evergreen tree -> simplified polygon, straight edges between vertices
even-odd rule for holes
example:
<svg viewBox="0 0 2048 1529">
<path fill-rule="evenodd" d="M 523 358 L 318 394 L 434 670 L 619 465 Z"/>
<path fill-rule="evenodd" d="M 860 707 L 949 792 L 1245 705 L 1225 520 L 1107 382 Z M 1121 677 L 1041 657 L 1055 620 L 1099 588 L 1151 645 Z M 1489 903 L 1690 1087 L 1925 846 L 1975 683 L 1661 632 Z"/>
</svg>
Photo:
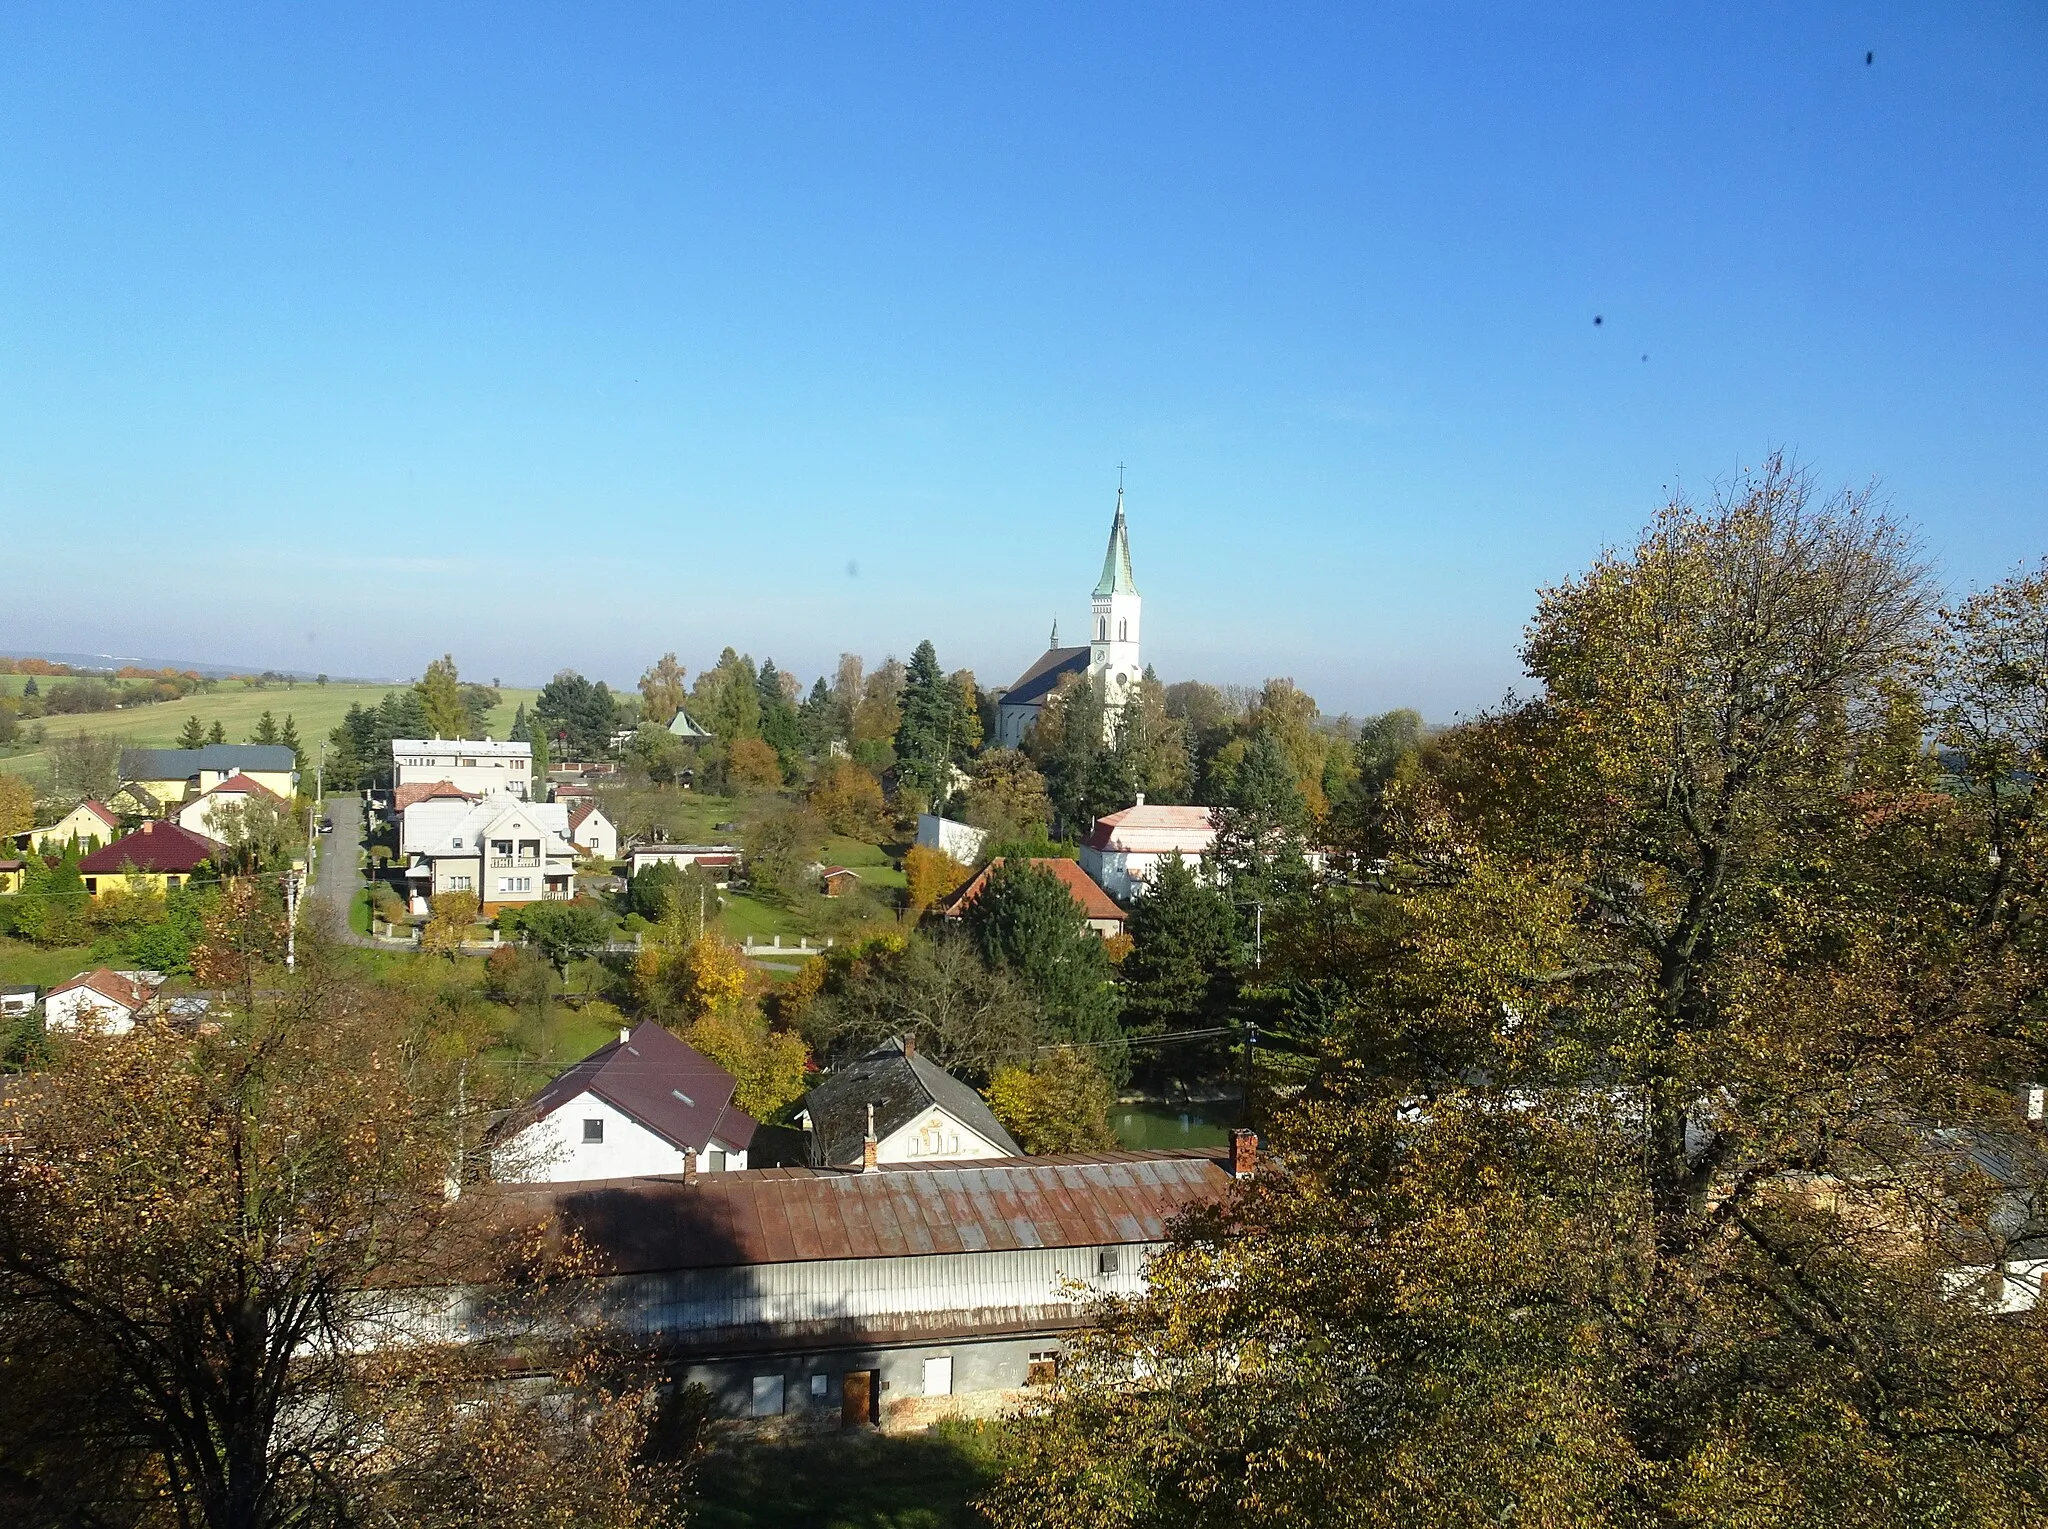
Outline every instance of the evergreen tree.
<svg viewBox="0 0 2048 1529">
<path fill-rule="evenodd" d="M 1096 817 L 1130 804 L 1129 792 L 1117 774 L 1112 750 L 1104 746 L 1103 701 L 1095 684 L 1085 676 L 1068 679 L 1046 704 L 1027 741 L 1027 751 L 1044 778 L 1062 836 L 1073 837 L 1085 832 Z"/>
<path fill-rule="evenodd" d="M 530 724 L 526 704 L 522 701 L 517 706 L 510 734 L 510 741 L 531 742 Z"/>
<path fill-rule="evenodd" d="M 277 742 L 293 751 L 295 769 L 303 773 L 306 766 L 305 753 L 295 723 L 295 717 L 288 713 L 277 735 Z"/>
<path fill-rule="evenodd" d="M 269 746 L 279 744 L 279 729 L 272 710 L 266 709 L 259 718 L 253 733 L 249 741 L 255 744 Z"/>
<path fill-rule="evenodd" d="M 574 671 L 565 669 L 554 676 L 537 698 L 531 723 L 536 738 L 565 739 L 568 752 L 564 757 L 601 758 L 608 752 L 616 718 L 609 688 L 604 682 L 593 683 Z"/>
<path fill-rule="evenodd" d="M 786 771 L 793 771 L 800 765 L 803 753 L 802 727 L 796 708 L 785 691 L 781 674 L 770 658 L 764 661 L 757 677 L 757 691 L 759 699 L 761 738 L 774 748 Z"/>
<path fill-rule="evenodd" d="M 712 670 L 702 672 L 692 690 L 692 717 L 728 746 L 739 739 L 761 735 L 761 698 L 752 658 L 741 655 L 728 645 Z"/>
<path fill-rule="evenodd" d="M 1210 1027 L 1225 1020 L 1236 992 L 1232 971 L 1237 945 L 1236 915 L 1228 896 L 1199 880 L 1196 870 L 1176 855 L 1161 863 L 1151 890 L 1133 903 L 1129 924 L 1133 948 L 1121 964 L 1126 1025 L 1151 1031 Z"/>
<path fill-rule="evenodd" d="M 813 759 L 826 757 L 833 739 L 844 735 L 839 731 L 841 712 L 824 677 L 819 676 L 799 712 L 800 735 L 804 752 Z"/>
<path fill-rule="evenodd" d="M 24 697 L 35 697 L 40 695 L 40 688 L 37 678 L 31 674 L 25 682 L 22 693 Z"/>
<path fill-rule="evenodd" d="M 1118 1035 L 1116 998 L 1109 959 L 1103 941 L 1088 928 L 1084 914 L 1064 883 L 1050 872 L 1025 862 L 1007 861 L 995 868 L 968 910 L 967 928 L 986 962 L 1012 970 L 1031 989 L 1045 1009 L 1050 1025 L 1062 1039 L 1087 1043 L 1110 1041 Z"/>
<path fill-rule="evenodd" d="M 1216 813 L 1217 828 L 1214 855 L 1232 899 L 1242 909 L 1254 903 L 1269 905 L 1305 896 L 1312 882 L 1304 853 L 1308 814 L 1287 751 L 1272 730 L 1255 730 L 1233 779 L 1228 803 Z"/>
<path fill-rule="evenodd" d="M 899 781 L 923 792 L 936 808 L 949 793 L 951 770 L 960 730 L 960 694 L 941 671 L 933 643 L 927 640 L 919 642 L 905 673 L 894 745 Z"/>
<path fill-rule="evenodd" d="M 178 747 L 184 749 L 197 749 L 203 747 L 208 739 L 204 726 L 196 715 L 188 718 L 177 740 Z"/>
<path fill-rule="evenodd" d="M 224 744 L 227 740 L 223 722 L 216 719 L 211 725 L 206 737 L 206 743 L 211 744 Z"/>
</svg>

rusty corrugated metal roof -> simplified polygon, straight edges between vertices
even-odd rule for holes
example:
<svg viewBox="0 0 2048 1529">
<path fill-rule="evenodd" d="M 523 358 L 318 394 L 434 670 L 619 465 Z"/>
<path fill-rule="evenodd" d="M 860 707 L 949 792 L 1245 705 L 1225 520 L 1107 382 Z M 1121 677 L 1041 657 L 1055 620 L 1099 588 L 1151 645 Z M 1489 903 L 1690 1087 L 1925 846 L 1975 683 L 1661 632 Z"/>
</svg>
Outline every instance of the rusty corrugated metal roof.
<svg viewBox="0 0 2048 1529">
<path fill-rule="evenodd" d="M 503 1216 L 544 1219 L 583 1238 L 609 1273 L 628 1273 L 841 1259 L 1151 1242 L 1162 1240 L 1174 1215 L 1220 1196 L 1230 1182 L 1222 1154 L 1209 1152 L 1118 1152 L 898 1167 L 870 1174 L 787 1168 L 693 1176 L 493 1187 L 482 1195 Z"/>
</svg>

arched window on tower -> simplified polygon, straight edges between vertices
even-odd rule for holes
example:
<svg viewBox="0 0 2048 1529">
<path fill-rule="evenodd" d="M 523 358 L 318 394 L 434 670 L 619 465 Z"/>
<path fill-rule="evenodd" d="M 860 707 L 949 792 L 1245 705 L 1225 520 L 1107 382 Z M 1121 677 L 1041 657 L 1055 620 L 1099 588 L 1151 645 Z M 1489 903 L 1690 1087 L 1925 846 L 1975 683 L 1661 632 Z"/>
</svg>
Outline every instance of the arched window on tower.
<svg viewBox="0 0 2048 1529">
<path fill-rule="evenodd" d="M 1128 641 L 1128 620 L 1120 620 L 1119 624 L 1118 641 Z"/>
<path fill-rule="evenodd" d="M 1107 640 L 1107 617 L 1099 617 L 1097 623 L 1097 641 Z"/>
</svg>

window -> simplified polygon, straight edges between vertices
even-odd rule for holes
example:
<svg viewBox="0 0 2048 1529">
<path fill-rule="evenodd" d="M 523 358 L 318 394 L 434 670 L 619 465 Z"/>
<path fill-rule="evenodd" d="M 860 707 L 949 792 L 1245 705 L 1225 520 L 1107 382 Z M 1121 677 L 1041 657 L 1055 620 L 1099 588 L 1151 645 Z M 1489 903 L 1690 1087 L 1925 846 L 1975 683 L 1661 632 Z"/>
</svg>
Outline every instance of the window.
<svg viewBox="0 0 2048 1529">
<path fill-rule="evenodd" d="M 598 1144 L 604 1142 L 604 1120 L 600 1118 L 586 1118 L 583 1122 L 582 1141 L 587 1144 Z"/>
<path fill-rule="evenodd" d="M 754 1376 L 752 1382 L 752 1415 L 759 1417 L 780 1415 L 784 1409 L 784 1377 L 778 1374 Z"/>
<path fill-rule="evenodd" d="M 810 1378 L 810 1393 L 813 1398 L 820 1399 L 825 1398 L 829 1391 L 829 1376 L 823 1373 L 815 1373 Z"/>
<path fill-rule="evenodd" d="M 505 893 L 511 891 L 510 882 L 510 878 L 500 876 L 497 880 L 496 890 L 500 893 Z"/>
<path fill-rule="evenodd" d="M 712 1147 L 708 1153 L 708 1171 L 715 1172 L 723 1172 L 726 1168 L 727 1155 L 723 1149 Z"/>
<path fill-rule="evenodd" d="M 1120 619 L 1119 624 L 1118 637 L 1119 641 L 1128 641 L 1128 622 Z"/>
<path fill-rule="evenodd" d="M 180 885 L 180 878 L 175 875 L 170 875 L 165 877 L 165 891 L 177 890 Z"/>
<path fill-rule="evenodd" d="M 1107 617 L 1098 618 L 1096 636 L 1098 641 L 1107 639 Z"/>
<path fill-rule="evenodd" d="M 1057 1374 L 1057 1351 L 1033 1352 L 1028 1356 L 1026 1386 L 1040 1386 L 1052 1384 Z"/>
<path fill-rule="evenodd" d="M 951 1394 L 953 1389 L 952 1356 L 927 1357 L 923 1362 L 923 1394 L 927 1396 L 941 1396 Z"/>
<path fill-rule="evenodd" d="M 84 878 L 84 890 L 89 894 L 95 894 L 97 889 L 97 877 L 88 877 Z"/>
</svg>

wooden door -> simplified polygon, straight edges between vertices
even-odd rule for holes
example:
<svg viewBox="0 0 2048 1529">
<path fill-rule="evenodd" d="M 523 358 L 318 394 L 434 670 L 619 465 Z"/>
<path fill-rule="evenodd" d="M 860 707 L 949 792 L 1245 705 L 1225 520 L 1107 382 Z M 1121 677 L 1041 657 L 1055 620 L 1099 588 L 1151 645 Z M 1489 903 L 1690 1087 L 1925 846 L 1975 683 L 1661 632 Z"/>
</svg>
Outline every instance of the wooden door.
<svg viewBox="0 0 2048 1529">
<path fill-rule="evenodd" d="M 876 1420 L 875 1409 L 878 1371 L 848 1371 L 842 1377 L 842 1426 L 850 1427 L 871 1424 Z"/>
</svg>

